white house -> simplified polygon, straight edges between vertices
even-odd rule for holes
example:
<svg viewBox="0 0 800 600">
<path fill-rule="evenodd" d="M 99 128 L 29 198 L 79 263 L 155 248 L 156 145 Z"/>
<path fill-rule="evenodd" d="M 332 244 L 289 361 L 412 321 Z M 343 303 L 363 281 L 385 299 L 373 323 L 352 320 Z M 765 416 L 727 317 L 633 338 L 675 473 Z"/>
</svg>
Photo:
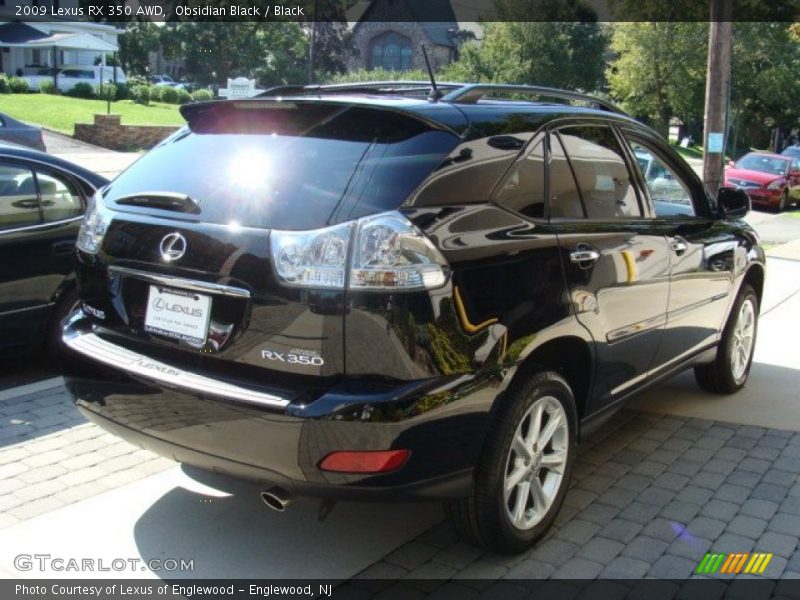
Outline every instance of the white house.
<svg viewBox="0 0 800 600">
<path fill-rule="evenodd" d="M 43 6 L 60 8 L 79 7 L 79 0 L 14 0 L 13 4 L 8 0 L 0 0 L 0 71 L 10 75 L 33 75 L 42 74 L 43 69 L 59 68 L 68 65 L 92 65 L 105 62 L 105 56 L 118 51 L 118 36 L 123 32 L 108 24 L 60 19 L 50 16 L 41 21 L 25 16 L 25 22 L 15 20 L 18 5 Z"/>
</svg>

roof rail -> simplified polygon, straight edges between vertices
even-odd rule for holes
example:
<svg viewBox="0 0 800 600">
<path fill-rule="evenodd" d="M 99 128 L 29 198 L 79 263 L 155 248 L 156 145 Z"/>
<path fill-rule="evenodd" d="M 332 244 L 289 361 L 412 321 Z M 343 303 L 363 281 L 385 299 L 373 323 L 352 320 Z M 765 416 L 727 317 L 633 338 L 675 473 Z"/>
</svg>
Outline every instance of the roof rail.
<svg viewBox="0 0 800 600">
<path fill-rule="evenodd" d="M 337 84 L 313 85 L 300 86 L 296 85 L 287 85 L 272 87 L 259 94 L 258 97 L 286 95 L 306 95 L 357 92 L 384 93 L 394 93 L 401 91 L 423 92 L 427 94 L 430 90 L 430 81 L 416 81 L 404 80 L 402 81 L 379 81 L 357 82 Z M 438 87 L 447 90 L 454 90 L 464 87 L 464 83 L 437 83 Z"/>
<path fill-rule="evenodd" d="M 542 98 L 549 98 L 574 102 L 587 102 L 600 109 L 615 113 L 624 114 L 622 110 L 612 103 L 591 95 L 568 91 L 559 89 L 539 86 L 500 84 L 467 84 L 450 92 L 440 99 L 444 102 L 459 103 L 475 103 L 484 97 L 494 92 L 505 92 L 535 96 Z"/>
<path fill-rule="evenodd" d="M 603 110 L 620 114 L 625 112 L 612 103 L 592 95 L 576 92 L 541 86 L 502 84 L 469 84 L 450 82 L 437 82 L 437 87 L 447 93 L 441 98 L 441 102 L 468 104 L 475 103 L 486 96 L 498 92 L 504 92 L 571 102 L 584 102 Z M 415 92 L 427 94 L 430 90 L 430 81 L 403 80 L 401 81 L 376 81 L 318 85 L 286 85 L 270 88 L 258 95 L 262 97 L 289 95 L 309 95 L 357 92 L 379 94 L 389 94 L 401 92 Z"/>
</svg>

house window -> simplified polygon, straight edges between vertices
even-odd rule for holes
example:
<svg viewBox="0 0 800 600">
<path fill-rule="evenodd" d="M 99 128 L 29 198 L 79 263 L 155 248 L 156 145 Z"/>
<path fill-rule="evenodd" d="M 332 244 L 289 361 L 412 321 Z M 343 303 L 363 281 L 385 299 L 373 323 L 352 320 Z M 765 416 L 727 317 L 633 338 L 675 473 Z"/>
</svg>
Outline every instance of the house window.
<svg viewBox="0 0 800 600">
<path fill-rule="evenodd" d="M 411 68 L 412 56 L 411 40 L 407 37 L 392 31 L 388 31 L 373 38 L 371 42 L 371 68 L 383 68 L 389 70 L 407 70 Z"/>
</svg>

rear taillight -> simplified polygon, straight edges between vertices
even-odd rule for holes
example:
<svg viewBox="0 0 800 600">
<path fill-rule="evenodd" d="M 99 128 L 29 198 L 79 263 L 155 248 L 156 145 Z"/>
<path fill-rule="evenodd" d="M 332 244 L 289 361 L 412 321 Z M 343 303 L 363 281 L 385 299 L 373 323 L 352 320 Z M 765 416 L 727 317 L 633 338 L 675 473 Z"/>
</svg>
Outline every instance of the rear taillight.
<svg viewBox="0 0 800 600">
<path fill-rule="evenodd" d="M 329 454 L 319 463 L 319 468 L 326 471 L 349 473 L 384 473 L 400 469 L 406 462 L 410 455 L 410 451 L 405 449 L 399 450 L 373 451 L 340 451 Z"/>
<path fill-rule="evenodd" d="M 394 211 L 323 229 L 302 232 L 273 230 L 271 234 L 272 257 L 276 272 L 283 284 L 300 287 L 344 289 L 345 285 L 362 290 L 414 290 L 438 288 L 446 282 L 449 270 L 445 259 L 427 237 L 400 213 Z"/>
<path fill-rule="evenodd" d="M 86 211 L 81 225 L 79 231 L 76 244 L 78 248 L 85 253 L 94 254 L 98 252 L 104 236 L 113 218 L 113 212 L 106 208 L 99 190 L 88 202 Z"/>
</svg>

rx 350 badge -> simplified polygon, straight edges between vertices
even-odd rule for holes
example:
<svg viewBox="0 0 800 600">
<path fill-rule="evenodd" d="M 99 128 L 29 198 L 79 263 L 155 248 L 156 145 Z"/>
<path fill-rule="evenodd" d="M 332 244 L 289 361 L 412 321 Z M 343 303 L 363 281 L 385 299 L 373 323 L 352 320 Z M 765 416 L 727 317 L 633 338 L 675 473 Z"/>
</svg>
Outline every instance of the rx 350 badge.
<svg viewBox="0 0 800 600">
<path fill-rule="evenodd" d="M 314 366 L 319 367 L 323 366 L 325 361 L 316 351 L 294 348 L 287 351 L 265 350 L 260 351 L 263 359 L 290 364 L 305 366 Z"/>
</svg>

